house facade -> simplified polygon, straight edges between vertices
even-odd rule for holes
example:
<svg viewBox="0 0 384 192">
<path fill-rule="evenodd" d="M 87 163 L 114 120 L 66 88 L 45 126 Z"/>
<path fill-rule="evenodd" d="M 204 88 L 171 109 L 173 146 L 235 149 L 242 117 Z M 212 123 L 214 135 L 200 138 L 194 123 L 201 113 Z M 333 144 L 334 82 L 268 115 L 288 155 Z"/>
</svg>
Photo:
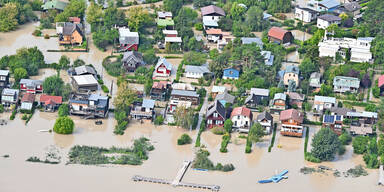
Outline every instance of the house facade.
<svg viewBox="0 0 384 192">
<path fill-rule="evenodd" d="M 213 42 L 215 43 L 222 39 L 223 33 L 221 29 L 208 29 L 210 30 L 206 30 L 207 38 L 207 39 L 209 42 Z"/>
<path fill-rule="evenodd" d="M 271 114 L 266 111 L 264 111 L 258 115 L 256 119 L 256 122 L 261 124 L 260 125 L 264 128 L 266 134 L 270 134 L 272 132 L 273 126 L 273 118 Z"/>
<path fill-rule="evenodd" d="M 154 113 L 155 100 L 147 99 L 143 99 L 143 101 L 138 103 L 134 103 L 132 108 L 131 109 L 130 116 L 134 119 L 140 120 L 141 119 L 153 119 Z"/>
<path fill-rule="evenodd" d="M 138 32 L 132 32 L 128 29 L 130 28 L 119 28 L 119 45 L 120 43 L 119 51 L 136 51 L 138 50 L 139 42 L 139 36 Z"/>
<path fill-rule="evenodd" d="M 214 103 L 209 106 L 206 115 L 207 123 L 207 127 L 209 128 L 218 127 L 222 127 L 224 124 L 224 122 L 227 118 L 227 112 L 225 108 L 219 101 L 215 101 Z"/>
<path fill-rule="evenodd" d="M 252 87 L 249 95 L 246 99 L 244 104 L 248 107 L 253 108 L 257 107 L 259 105 L 268 105 L 269 99 L 269 90 L 267 89 L 253 88 Z"/>
<path fill-rule="evenodd" d="M 158 61 L 158 62 L 155 67 L 155 70 L 153 74 L 154 77 L 169 77 L 171 73 L 172 69 L 172 64 L 168 62 L 165 58 L 160 58 Z"/>
<path fill-rule="evenodd" d="M 283 82 L 286 87 L 290 86 L 289 85 L 290 80 L 291 81 L 295 82 L 295 86 L 298 87 L 299 85 L 299 79 L 300 81 L 299 74 L 300 72 L 299 67 L 292 65 L 289 66 L 288 65 L 284 71 L 283 78 Z"/>
<path fill-rule="evenodd" d="M 318 72 L 313 72 L 310 76 L 309 82 L 309 86 L 315 88 L 320 88 L 321 86 L 321 74 Z"/>
<path fill-rule="evenodd" d="M 252 114 L 251 110 L 245 107 L 237 107 L 232 110 L 232 112 L 230 118 L 233 124 L 233 128 L 237 129 L 241 132 L 249 132 L 249 128 L 251 127 L 252 118 Z"/>
<path fill-rule="evenodd" d="M 336 98 L 332 97 L 322 96 L 315 95 L 313 109 L 317 112 L 321 113 L 325 110 L 330 109 L 336 105 Z"/>
<path fill-rule="evenodd" d="M 87 118 L 103 118 L 107 116 L 109 108 L 109 97 L 107 96 L 103 96 L 96 94 L 89 94 L 76 93 L 72 94 L 69 100 L 70 114 L 73 115 L 81 115 L 86 117 Z"/>
<path fill-rule="evenodd" d="M 141 53 L 140 52 L 132 51 L 128 51 L 124 53 L 122 61 L 122 65 L 123 69 L 127 72 L 135 72 L 135 71 L 140 65 L 144 65 L 143 57 Z"/>
<path fill-rule="evenodd" d="M 226 15 L 223 9 L 219 7 L 212 5 L 208 5 L 210 6 L 203 7 L 201 8 L 201 12 L 203 20 L 204 28 L 206 29 L 212 27 L 218 26 L 218 21 L 223 17 Z"/>
<path fill-rule="evenodd" d="M 342 76 L 336 76 L 333 81 L 334 92 L 342 93 L 349 92 L 353 93 L 357 93 L 358 90 L 360 86 L 360 81 L 358 78 Z"/>
<path fill-rule="evenodd" d="M 1 89 L 5 88 L 9 86 L 9 70 L 0 70 L 0 87 Z"/>
<path fill-rule="evenodd" d="M 286 94 L 284 93 L 277 93 L 274 95 L 274 99 L 272 101 L 271 110 L 277 111 L 281 111 L 286 109 Z"/>
<path fill-rule="evenodd" d="M 280 131 L 281 135 L 288 136 L 302 137 L 304 128 L 301 124 L 303 123 L 304 118 L 304 114 L 301 112 L 295 109 L 287 109 L 289 110 L 285 110 L 280 113 L 281 128 Z"/>
<path fill-rule="evenodd" d="M 171 100 L 182 101 L 189 101 L 193 104 L 191 105 L 198 105 L 199 103 L 199 94 L 198 94 L 194 91 L 176 90 L 172 90 L 171 95 Z"/>
<path fill-rule="evenodd" d="M 272 27 L 268 32 L 268 40 L 272 42 L 278 43 L 279 44 L 283 44 L 292 43 L 294 39 L 292 33 L 284 29 L 277 27 Z"/>
<path fill-rule="evenodd" d="M 31 111 L 33 108 L 35 99 L 35 95 L 31 93 L 26 93 L 22 96 L 20 109 L 22 110 Z"/>
<path fill-rule="evenodd" d="M 19 98 L 19 90 L 15 89 L 4 88 L 2 91 L 1 100 L 2 105 L 7 109 L 14 105 L 16 106 L 18 102 Z"/>
<path fill-rule="evenodd" d="M 291 107 L 292 106 L 297 106 L 298 109 L 302 109 L 302 106 L 305 99 L 305 95 L 303 94 L 302 94 L 295 92 L 287 92 L 286 95 L 288 95 L 289 99 L 289 101 L 288 101 Z"/>
<path fill-rule="evenodd" d="M 195 79 L 203 78 L 206 75 L 211 73 L 207 66 L 202 66 L 186 65 L 185 68 L 185 77 Z"/>
<path fill-rule="evenodd" d="M 341 135 L 342 134 L 343 120 L 343 116 L 341 115 L 324 115 L 323 118 L 322 126 L 326 128 L 329 128 L 334 131 L 337 135 Z"/>
<path fill-rule="evenodd" d="M 32 94 L 41 93 L 43 92 L 43 81 L 39 80 L 25 79 L 21 79 L 20 82 L 20 90 L 29 93 L 34 93 Z"/>
<path fill-rule="evenodd" d="M 83 26 L 82 24 L 78 24 L 67 22 L 66 22 L 62 24 L 62 32 L 58 34 L 59 38 L 59 44 L 62 45 L 80 45 L 83 43 L 84 39 Z M 59 25 L 61 28 L 60 24 L 57 24 L 57 28 Z"/>
<path fill-rule="evenodd" d="M 314 10 L 308 8 L 296 7 L 295 8 L 295 19 L 297 19 L 304 22 L 309 23 L 316 19 L 318 14 L 318 12 Z"/>
<path fill-rule="evenodd" d="M 43 94 L 40 97 L 40 106 L 45 110 L 43 111 L 54 112 L 62 103 L 62 97 L 60 96 L 54 96 Z"/>
<path fill-rule="evenodd" d="M 326 29 L 327 28 L 331 25 L 334 24 L 338 25 L 341 24 L 341 20 L 342 20 L 340 17 L 328 14 L 324 14 L 326 15 L 322 15 L 317 18 L 317 27 L 322 29 Z"/>
<path fill-rule="evenodd" d="M 164 81 L 159 81 L 161 82 L 154 82 L 151 89 L 150 94 L 150 98 L 156 100 L 160 101 L 164 101 L 168 92 L 169 86 L 168 82 Z"/>
</svg>

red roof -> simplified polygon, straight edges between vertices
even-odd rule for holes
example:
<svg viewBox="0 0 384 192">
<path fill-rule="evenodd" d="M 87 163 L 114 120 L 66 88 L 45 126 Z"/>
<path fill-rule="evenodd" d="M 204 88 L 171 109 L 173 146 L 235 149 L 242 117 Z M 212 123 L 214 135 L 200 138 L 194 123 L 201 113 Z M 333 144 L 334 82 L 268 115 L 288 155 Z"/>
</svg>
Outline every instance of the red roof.
<svg viewBox="0 0 384 192">
<path fill-rule="evenodd" d="M 79 23 L 80 23 L 81 19 L 78 17 L 70 17 L 68 18 L 70 22 Z"/>
<path fill-rule="evenodd" d="M 237 107 L 235 108 L 234 108 L 231 114 L 231 117 L 235 116 L 240 115 L 244 116 L 249 117 L 251 116 L 251 112 L 250 109 L 249 109 L 245 107 Z"/>
<path fill-rule="evenodd" d="M 56 104 L 61 104 L 62 102 L 62 97 L 60 96 L 52 96 L 43 94 L 43 95 L 40 96 L 40 102 L 42 102 L 46 104 L 47 105 L 55 103 Z"/>
<path fill-rule="evenodd" d="M 381 75 L 378 80 L 378 87 L 380 87 L 384 85 L 384 75 Z"/>
<path fill-rule="evenodd" d="M 282 111 L 281 110 L 280 117 L 280 121 L 288 120 L 291 119 L 301 123 L 303 122 L 304 117 L 303 113 L 302 113 L 295 109 L 290 109 Z"/>
<path fill-rule="evenodd" d="M 152 88 L 163 89 L 165 89 L 168 83 L 167 81 L 161 81 L 159 82 L 154 82 Z"/>
<path fill-rule="evenodd" d="M 25 93 L 27 94 L 24 94 L 21 100 L 21 102 L 28 102 L 33 103 L 35 100 L 35 95 L 30 93 Z"/>
<path fill-rule="evenodd" d="M 213 29 L 213 28 L 205 31 L 207 32 L 205 33 L 210 34 L 216 34 L 214 35 L 218 34 L 222 34 L 222 30 L 220 29 Z"/>
<path fill-rule="evenodd" d="M 270 37 L 271 37 L 281 40 L 283 40 L 285 33 L 289 32 L 288 31 L 278 27 L 273 27 L 269 30 L 268 35 Z"/>
</svg>

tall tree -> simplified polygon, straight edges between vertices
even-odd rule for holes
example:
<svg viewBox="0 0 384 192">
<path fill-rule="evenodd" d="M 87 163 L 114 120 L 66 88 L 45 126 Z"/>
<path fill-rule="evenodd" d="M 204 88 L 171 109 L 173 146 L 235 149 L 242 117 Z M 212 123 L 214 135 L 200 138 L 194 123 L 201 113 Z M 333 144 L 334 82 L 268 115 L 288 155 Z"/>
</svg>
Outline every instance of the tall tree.
<svg viewBox="0 0 384 192">
<path fill-rule="evenodd" d="M 113 101 L 115 106 L 118 110 L 124 111 L 128 111 L 129 108 L 132 103 L 137 99 L 137 95 L 136 92 L 128 87 L 128 83 L 126 82 L 121 82 L 118 88 L 117 95 Z"/>
<path fill-rule="evenodd" d="M 130 29 L 136 31 L 140 31 L 147 25 L 154 23 L 154 18 L 150 16 L 150 15 L 147 10 L 146 10 L 141 7 L 135 7 L 127 10 L 126 14 L 127 16 L 128 25 Z"/>
<path fill-rule="evenodd" d="M 18 24 L 17 16 L 19 13 L 17 8 L 16 3 L 8 3 L 4 5 L 6 6 L 0 8 L 0 31 L 5 32 L 10 31 L 16 29 L 16 28 Z"/>
<path fill-rule="evenodd" d="M 333 160 L 336 153 L 339 149 L 340 147 L 340 143 L 338 137 L 331 129 L 327 128 L 321 128 L 319 132 L 315 134 L 312 140 L 312 147 L 311 154 L 315 157 L 323 161 L 329 161 Z"/>
</svg>

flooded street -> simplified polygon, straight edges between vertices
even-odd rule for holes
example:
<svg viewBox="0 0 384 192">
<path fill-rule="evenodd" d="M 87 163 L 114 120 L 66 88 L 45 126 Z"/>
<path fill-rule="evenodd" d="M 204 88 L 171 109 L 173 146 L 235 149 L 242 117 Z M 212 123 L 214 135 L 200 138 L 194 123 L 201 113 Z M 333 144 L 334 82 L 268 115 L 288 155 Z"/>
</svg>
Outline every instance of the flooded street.
<svg viewBox="0 0 384 192">
<path fill-rule="evenodd" d="M 8 119 L 8 124 L 0 127 L 0 156 L 8 154 L 9 158 L 0 157 L 0 192 L 40 191 L 45 192 L 53 191 L 58 192 L 81 191 L 104 192 L 108 191 L 121 192 L 134 191 L 153 192 L 177 192 L 184 191 L 189 192 L 205 191 L 186 188 L 175 188 L 169 185 L 165 185 L 146 183 L 136 183 L 131 180 L 132 175 L 138 175 L 173 180 L 183 160 L 193 160 L 195 149 L 193 145 L 177 146 L 177 140 L 183 133 L 187 133 L 194 139 L 197 131 L 190 132 L 178 127 L 162 126 L 155 126 L 148 122 L 142 124 L 132 121 L 123 136 L 117 136 L 112 133 L 116 122 L 111 112 L 108 119 L 104 119 L 102 125 L 95 125 L 94 120 L 85 120 L 75 116 L 71 116 L 75 123 L 75 132 L 71 135 L 61 135 L 38 131 L 52 128 L 58 113 L 48 113 L 36 111 L 30 122 L 26 126 L 19 113 L 14 121 L 9 121 L 10 113 L 0 114 L 0 119 Z M 284 191 L 307 192 L 341 192 L 345 191 L 352 192 L 376 192 L 384 189 L 377 186 L 378 170 L 368 170 L 369 175 L 365 177 L 353 178 L 335 177 L 331 174 L 327 175 L 321 174 L 304 175 L 298 171 L 304 166 L 314 167 L 319 164 L 304 162 L 304 138 L 298 138 L 284 137 L 277 133 L 275 143 L 271 153 L 267 152 L 271 136 L 266 136 L 262 142 L 254 145 L 252 153 L 245 154 L 245 141 L 233 133 L 232 142 L 228 146 L 228 153 L 219 153 L 222 137 L 205 130 L 201 137 L 201 142 L 211 154 L 209 158 L 215 163 L 231 163 L 235 166 L 235 170 L 227 173 L 215 171 L 206 172 L 189 169 L 182 182 L 220 185 L 223 192 L 234 192 L 240 189 L 244 192 L 277 192 Z M 148 137 L 156 149 L 148 153 L 149 159 L 143 162 L 142 166 L 101 166 L 65 165 L 69 149 L 75 145 L 83 145 L 107 147 L 114 146 L 131 146 L 134 139 L 142 136 Z M 0 33 L 0 56 L 15 54 L 17 48 L 37 46 L 44 54 L 47 63 L 57 62 L 62 54 L 67 55 L 72 61 L 79 57 L 89 64 L 93 64 L 98 72 L 103 74 L 104 83 L 109 87 L 112 79 L 116 85 L 116 78 L 107 75 L 101 64 L 104 57 L 110 55 L 110 51 L 101 52 L 90 43 L 90 51 L 86 53 L 47 53 L 47 49 L 58 49 L 57 39 L 53 38 L 46 40 L 40 37 L 33 37 L 32 33 L 38 23 L 20 26 L 20 30 L 10 33 Z M 338 169 L 342 172 L 359 164 L 364 164 L 362 157 L 353 154 L 352 147 L 348 146 L 345 154 L 333 162 L 321 163 L 327 166 Z M 27 158 L 34 156 L 43 157 L 47 147 L 55 145 L 61 152 L 63 159 L 59 165 L 25 162 Z M 277 184 L 257 184 L 258 180 L 265 179 L 284 169 L 289 170 L 288 179 L 284 180 Z M 39 71 L 39 76 L 31 78 L 44 78 L 56 73 L 53 69 L 46 69 Z M 318 130 L 311 127 L 310 138 Z M 60 73 L 65 81 L 69 79 L 68 75 Z M 176 66 L 180 61 L 174 58 L 172 64 Z M 118 86 L 114 85 L 114 95 Z"/>
</svg>

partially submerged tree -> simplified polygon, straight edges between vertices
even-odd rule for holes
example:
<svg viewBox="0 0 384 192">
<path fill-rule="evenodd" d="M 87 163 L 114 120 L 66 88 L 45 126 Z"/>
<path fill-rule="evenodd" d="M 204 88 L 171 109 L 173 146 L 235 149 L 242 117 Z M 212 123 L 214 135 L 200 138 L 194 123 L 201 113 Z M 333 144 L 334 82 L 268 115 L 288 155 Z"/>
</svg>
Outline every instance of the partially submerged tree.
<svg viewBox="0 0 384 192">
<path fill-rule="evenodd" d="M 334 159 L 336 153 L 339 149 L 341 144 L 336 133 L 334 133 L 331 129 L 327 128 L 321 128 L 319 132 L 315 134 L 312 140 L 312 148 L 311 153 L 314 157 L 319 159 L 322 161 L 330 161 Z"/>
</svg>

